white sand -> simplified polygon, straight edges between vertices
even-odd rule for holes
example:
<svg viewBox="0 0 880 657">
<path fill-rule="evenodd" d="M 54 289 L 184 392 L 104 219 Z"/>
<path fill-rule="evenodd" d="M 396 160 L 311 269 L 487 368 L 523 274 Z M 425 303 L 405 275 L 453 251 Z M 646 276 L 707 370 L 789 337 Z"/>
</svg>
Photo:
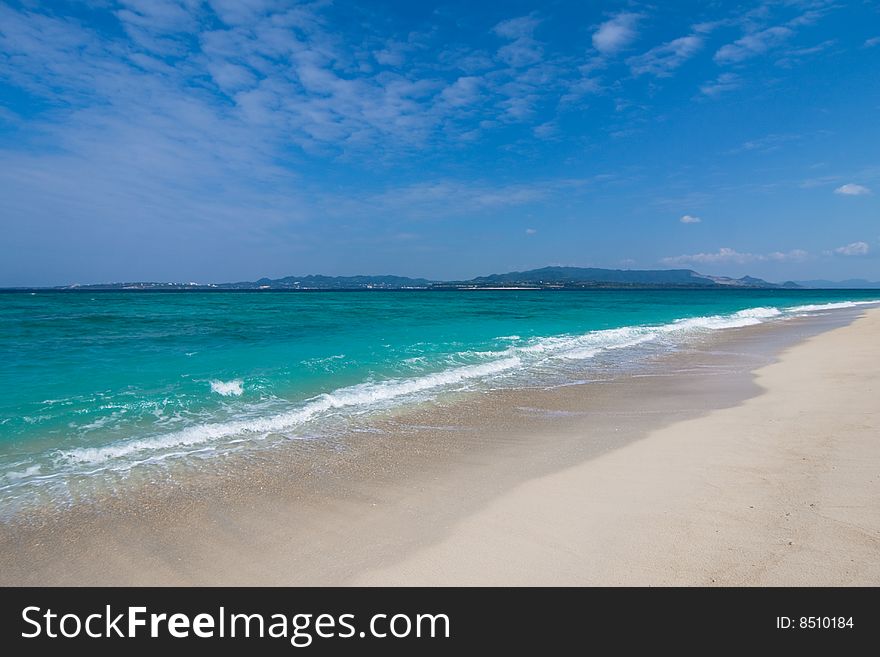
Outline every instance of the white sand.
<svg viewBox="0 0 880 657">
<path fill-rule="evenodd" d="M 523 483 L 457 523 L 440 542 L 424 547 L 390 565 L 359 574 L 351 583 L 425 585 L 880 585 L 880 310 L 872 310 L 851 325 L 819 335 L 786 351 L 780 361 L 756 372 L 764 393 L 737 406 L 651 432 L 646 438 L 563 471 Z"/>
</svg>

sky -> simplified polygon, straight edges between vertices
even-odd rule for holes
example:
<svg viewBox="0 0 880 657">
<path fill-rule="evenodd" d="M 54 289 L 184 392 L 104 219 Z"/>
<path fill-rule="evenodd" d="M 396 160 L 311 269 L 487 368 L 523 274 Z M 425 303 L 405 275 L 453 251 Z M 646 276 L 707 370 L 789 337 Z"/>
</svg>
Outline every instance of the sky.
<svg viewBox="0 0 880 657">
<path fill-rule="evenodd" d="M 222 282 L 306 274 L 395 274 L 447 280 L 551 265 L 627 268 L 690 268 L 713 275 L 754 275 L 773 281 L 880 277 L 880 2 L 857 0 L 763 0 L 736 2 L 450 2 L 235 0 L 0 0 L 0 287 L 124 281 Z"/>
</svg>

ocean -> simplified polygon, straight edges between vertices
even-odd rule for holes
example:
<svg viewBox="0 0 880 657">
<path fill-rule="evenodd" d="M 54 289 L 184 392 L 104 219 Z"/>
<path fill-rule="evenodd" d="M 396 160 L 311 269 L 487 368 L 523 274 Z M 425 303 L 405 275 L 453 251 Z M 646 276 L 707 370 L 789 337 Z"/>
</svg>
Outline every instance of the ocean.
<svg viewBox="0 0 880 657">
<path fill-rule="evenodd" d="M 174 471 L 175 464 L 209 469 L 215 461 L 253 450 L 264 452 L 292 439 L 331 444 L 334 436 L 371 427 L 371 420 L 416 405 L 442 402 L 451 395 L 475 394 L 499 388 L 566 385 L 636 368 L 661 354 L 680 349 L 720 330 L 773 322 L 876 302 L 878 291 L 730 290 L 450 291 L 278 292 L 13 292 L 0 294 L 0 520 L 36 504 L 73 505 L 99 490 L 117 490 L 128 481 Z"/>
</svg>

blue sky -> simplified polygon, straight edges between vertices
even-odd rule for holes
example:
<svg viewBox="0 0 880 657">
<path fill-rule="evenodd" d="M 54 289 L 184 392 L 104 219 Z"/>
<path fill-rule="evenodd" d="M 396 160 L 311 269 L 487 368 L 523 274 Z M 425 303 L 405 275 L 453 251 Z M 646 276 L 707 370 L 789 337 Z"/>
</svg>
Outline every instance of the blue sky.
<svg viewBox="0 0 880 657">
<path fill-rule="evenodd" d="M 0 2 L 0 285 L 39 285 L 128 280 L 226 281 L 309 273 L 405 275 L 454 278 L 555 264 L 625 268 L 689 267 L 705 273 L 760 276 L 770 279 L 880 277 L 880 7 L 877 2 L 809 0 L 670 3 L 614 2 L 292 2 L 284 0 L 109 0 Z"/>
</svg>

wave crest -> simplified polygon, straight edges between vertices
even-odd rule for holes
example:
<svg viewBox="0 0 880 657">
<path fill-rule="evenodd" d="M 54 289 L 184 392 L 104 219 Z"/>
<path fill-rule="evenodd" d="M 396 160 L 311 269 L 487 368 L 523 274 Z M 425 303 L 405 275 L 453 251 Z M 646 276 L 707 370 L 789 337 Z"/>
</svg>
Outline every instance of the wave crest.
<svg viewBox="0 0 880 657">
<path fill-rule="evenodd" d="M 418 376 L 366 382 L 334 390 L 301 402 L 299 406 L 283 412 L 222 422 L 196 424 L 174 432 L 137 439 L 130 439 L 99 447 L 78 448 L 57 452 L 61 462 L 99 466 L 118 462 L 124 469 L 143 461 L 154 461 L 178 454 L 169 450 L 191 447 L 226 440 L 289 432 L 340 409 L 359 414 L 409 401 L 422 400 L 439 391 L 462 389 L 474 382 L 490 382 L 502 376 L 555 362 L 592 359 L 603 352 L 634 347 L 659 340 L 677 342 L 687 336 L 715 330 L 751 326 L 781 317 L 790 317 L 801 313 L 879 303 L 874 301 L 857 301 L 814 305 L 805 305 L 781 309 L 774 307 L 749 308 L 729 314 L 685 318 L 658 325 L 639 325 L 593 331 L 580 335 L 550 336 L 517 341 L 507 348 L 493 352 L 461 352 L 460 356 L 486 358 L 485 362 L 458 366 Z M 243 392 L 243 380 L 210 381 L 212 391 L 223 396 L 240 396 Z"/>
<path fill-rule="evenodd" d="M 244 393 L 243 386 L 243 381 L 239 379 L 228 381 L 214 380 L 210 381 L 210 386 L 212 391 L 223 396 L 240 396 Z"/>
</svg>

